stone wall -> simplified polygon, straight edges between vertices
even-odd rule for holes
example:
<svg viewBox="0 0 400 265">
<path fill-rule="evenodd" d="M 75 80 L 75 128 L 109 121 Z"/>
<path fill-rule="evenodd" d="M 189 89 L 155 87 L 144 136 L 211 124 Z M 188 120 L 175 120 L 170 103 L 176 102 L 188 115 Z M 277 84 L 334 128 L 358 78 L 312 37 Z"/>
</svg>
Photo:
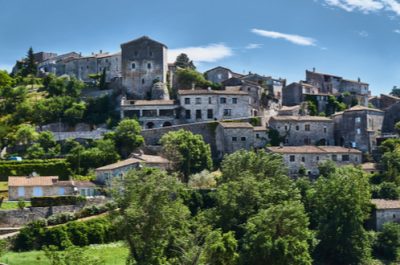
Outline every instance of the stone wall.
<svg viewBox="0 0 400 265">
<path fill-rule="evenodd" d="M 83 208 L 92 205 L 105 204 L 109 199 L 102 197 L 96 197 L 88 199 L 85 205 L 76 206 L 72 205 L 61 206 L 45 207 L 32 207 L 26 208 L 22 210 L 0 210 L 0 227 L 15 227 L 22 226 L 32 221 L 40 219 L 47 218 L 52 215 L 65 212 L 78 212 Z"/>
<path fill-rule="evenodd" d="M 400 223 L 400 209 L 378 209 L 380 210 L 375 210 L 375 216 L 376 226 L 376 230 L 380 231 L 385 223 L 389 222 L 393 222 Z"/>
</svg>

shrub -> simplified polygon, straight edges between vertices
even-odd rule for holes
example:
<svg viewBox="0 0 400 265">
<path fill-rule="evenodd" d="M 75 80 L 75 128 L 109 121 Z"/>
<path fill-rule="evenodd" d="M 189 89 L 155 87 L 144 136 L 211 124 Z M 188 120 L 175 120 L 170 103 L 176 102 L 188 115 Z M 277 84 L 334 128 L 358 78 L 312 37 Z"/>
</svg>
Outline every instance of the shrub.
<svg viewBox="0 0 400 265">
<path fill-rule="evenodd" d="M 82 196 L 50 196 L 48 197 L 32 197 L 31 199 L 31 203 L 32 207 L 46 207 L 53 206 L 70 205 L 74 205 L 83 204 L 86 202 L 86 198 Z"/>
<path fill-rule="evenodd" d="M 47 218 L 47 224 L 50 225 L 54 225 L 66 223 L 70 221 L 76 220 L 77 218 L 74 213 L 64 212 L 65 213 L 61 213 L 55 214 Z"/>
<path fill-rule="evenodd" d="M 88 245 L 88 226 L 83 222 L 71 222 L 66 225 L 69 238 L 72 243 L 77 246 L 83 246 Z"/>
<path fill-rule="evenodd" d="M 399 253 L 400 245 L 400 224 L 394 223 L 387 223 L 383 225 L 383 230 L 378 235 L 376 242 L 374 246 L 374 250 L 377 255 L 383 258 L 393 261 L 398 261 L 400 257 L 400 251 Z"/>
<path fill-rule="evenodd" d="M 26 204 L 24 200 L 23 199 L 19 199 L 18 202 L 18 207 L 21 211 L 22 210 L 25 208 Z"/>
</svg>

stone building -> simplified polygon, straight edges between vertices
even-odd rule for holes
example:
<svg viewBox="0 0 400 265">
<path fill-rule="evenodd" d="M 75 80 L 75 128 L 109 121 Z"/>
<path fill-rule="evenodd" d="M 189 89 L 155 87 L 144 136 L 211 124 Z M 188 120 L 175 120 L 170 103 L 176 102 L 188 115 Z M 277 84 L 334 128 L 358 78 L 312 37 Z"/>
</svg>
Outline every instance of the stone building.
<svg viewBox="0 0 400 265">
<path fill-rule="evenodd" d="M 318 88 L 319 93 L 324 93 L 336 95 L 339 93 L 347 92 L 355 96 L 358 101 L 360 105 L 368 107 L 368 99 L 371 94 L 369 90 L 369 84 L 361 81 L 359 77 L 357 81 L 345 79 L 343 77 L 315 72 L 315 68 L 313 71 L 306 70 L 306 82 L 311 85 Z"/>
<path fill-rule="evenodd" d="M 317 103 L 317 109 L 318 113 L 325 112 L 328 99 L 329 93 L 324 93 L 320 92 L 318 88 L 312 85 L 302 81 L 298 82 L 300 83 L 294 82 L 289 85 L 284 87 L 282 91 L 282 105 L 287 106 L 294 106 L 299 105 L 303 102 L 310 100 Z"/>
<path fill-rule="evenodd" d="M 134 154 L 132 157 L 125 160 L 119 161 L 118 162 L 95 169 L 96 181 L 101 184 L 110 184 L 113 179 L 117 178 L 121 178 L 125 176 L 128 171 L 133 169 L 137 169 L 141 167 L 148 167 L 164 169 L 168 169 L 170 166 L 170 161 L 160 156 L 147 155 L 143 154 Z"/>
<path fill-rule="evenodd" d="M 400 102 L 400 98 L 390 95 L 380 94 L 380 96 L 378 98 L 377 96 L 371 97 L 369 99 L 369 103 L 373 105 L 374 107 L 379 109 L 384 110 L 397 103 Z"/>
<path fill-rule="evenodd" d="M 74 181 L 70 180 L 66 181 L 60 181 L 57 176 L 10 176 L 8 179 L 8 198 L 12 201 L 21 199 L 25 200 L 29 200 L 33 197 L 52 196 L 74 195 L 91 196 L 96 195 L 96 186 L 94 183 L 86 181 Z"/>
<path fill-rule="evenodd" d="M 284 138 L 284 145 L 294 146 L 309 145 L 334 145 L 334 123 L 332 119 L 326 117 L 314 116 L 274 116 L 269 121 L 269 128 L 273 129 L 279 132 L 279 135 Z"/>
<path fill-rule="evenodd" d="M 252 115 L 252 110 L 250 104 L 250 98 L 248 93 L 243 91 L 218 90 L 204 89 L 193 89 L 189 90 L 178 90 L 178 98 L 181 108 L 181 118 L 188 122 L 195 122 L 215 120 L 232 119 L 251 117 Z"/>
<path fill-rule="evenodd" d="M 384 116 L 384 112 L 380 110 L 365 107 L 357 105 L 342 112 L 336 113 L 332 115 L 335 125 L 335 140 L 337 145 L 355 148 L 365 152 L 371 153 L 377 148 L 377 137 L 379 137 L 381 133 Z"/>
<path fill-rule="evenodd" d="M 122 65 L 121 63 L 122 75 L 122 84 L 126 91 L 129 98 L 138 99 L 152 99 L 151 91 L 154 83 L 159 82 L 166 84 L 167 80 L 168 65 L 167 58 L 167 46 L 161 43 L 151 39 L 144 35 L 143 37 L 121 44 L 121 57 Z"/>
<path fill-rule="evenodd" d="M 389 222 L 400 223 L 400 200 L 391 200 L 377 199 L 373 199 L 372 198 L 371 203 L 375 206 L 372 213 L 372 218 L 374 222 L 375 226 L 375 229 L 378 231 L 382 230 L 384 224 Z"/>
<path fill-rule="evenodd" d="M 291 146 L 271 147 L 267 147 L 267 151 L 270 152 L 280 154 L 283 156 L 284 163 L 288 167 L 290 176 L 295 177 L 299 176 L 300 169 L 304 169 L 306 170 L 305 174 L 314 177 L 319 175 L 319 171 L 318 167 L 320 163 L 329 160 L 334 161 L 339 166 L 351 164 L 356 165 L 360 164 L 362 160 L 362 154 L 360 151 L 337 146 L 315 146 L 307 145 L 305 146 Z"/>
<path fill-rule="evenodd" d="M 70 52 L 65 54 L 59 55 L 55 57 L 51 57 L 39 63 L 38 64 L 38 71 L 41 73 L 51 73 L 57 75 L 61 75 L 65 74 L 65 66 L 63 63 L 64 61 L 68 61 L 68 60 L 77 58 L 81 57 L 81 55 L 75 52 Z"/>
<path fill-rule="evenodd" d="M 248 150 L 262 148 L 267 144 L 268 137 L 266 128 L 261 126 L 257 127 L 253 127 L 250 123 L 246 122 L 219 122 L 219 123 L 216 129 L 216 145 L 218 152 L 219 158 L 222 158 L 224 154 L 230 154 L 241 149 Z"/>
<path fill-rule="evenodd" d="M 164 127 L 175 125 L 179 123 L 180 113 L 179 108 L 179 104 L 173 100 L 126 100 L 124 97 L 121 101 L 120 109 L 120 113 L 121 119 L 126 117 L 131 118 L 137 118 L 139 122 L 144 129 L 148 129 Z"/>
<path fill-rule="evenodd" d="M 394 128 L 396 123 L 400 121 L 400 102 L 399 102 L 392 105 L 385 109 L 385 113 L 384 118 L 382 129 L 382 133 L 389 134 L 395 134 L 397 133 Z"/>
<path fill-rule="evenodd" d="M 213 68 L 205 72 L 204 71 L 204 75 L 208 81 L 210 81 L 214 83 L 222 84 L 225 81 L 231 78 L 239 78 L 243 76 L 243 75 L 236 73 L 229 69 L 224 67 L 219 66 L 214 68 Z"/>
</svg>

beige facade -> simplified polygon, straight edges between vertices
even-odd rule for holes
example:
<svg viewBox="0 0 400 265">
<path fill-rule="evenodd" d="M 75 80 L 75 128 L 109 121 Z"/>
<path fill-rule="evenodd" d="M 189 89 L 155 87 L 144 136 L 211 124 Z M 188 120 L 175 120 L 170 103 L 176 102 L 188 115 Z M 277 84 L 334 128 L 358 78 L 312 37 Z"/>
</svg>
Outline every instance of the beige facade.
<svg viewBox="0 0 400 265">
<path fill-rule="evenodd" d="M 373 219 L 375 222 L 375 229 L 379 231 L 380 231 L 385 223 L 391 222 L 400 223 L 400 200 L 392 200 L 376 199 L 372 199 L 371 202 L 375 207 L 373 213 Z"/>
<path fill-rule="evenodd" d="M 338 166 L 349 165 L 359 165 L 362 161 L 362 154 L 359 150 L 345 148 L 337 146 L 285 146 L 283 147 L 267 147 L 267 151 L 274 153 L 281 154 L 285 164 L 288 168 L 290 176 L 295 177 L 299 176 L 299 171 L 304 168 L 309 176 L 319 176 L 319 171 L 318 166 L 323 162 L 329 160 L 334 161 Z"/>
</svg>

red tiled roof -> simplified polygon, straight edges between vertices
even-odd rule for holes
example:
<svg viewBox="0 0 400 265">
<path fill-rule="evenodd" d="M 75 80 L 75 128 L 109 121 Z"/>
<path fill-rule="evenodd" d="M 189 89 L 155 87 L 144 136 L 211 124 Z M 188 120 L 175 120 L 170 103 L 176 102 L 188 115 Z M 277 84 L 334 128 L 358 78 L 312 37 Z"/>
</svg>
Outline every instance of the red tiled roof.
<svg viewBox="0 0 400 265">
<path fill-rule="evenodd" d="M 305 145 L 303 146 L 294 146 L 272 147 L 267 147 L 267 151 L 268 150 L 275 153 L 290 154 L 294 154 L 313 153 L 317 154 L 334 153 L 344 153 L 361 154 L 361 151 L 354 149 L 341 147 L 339 146 L 319 146 Z"/>
<path fill-rule="evenodd" d="M 376 199 L 372 199 L 371 201 L 376 207 L 376 209 L 400 209 L 400 200 L 392 200 Z"/>
<path fill-rule="evenodd" d="M 39 176 L 35 177 L 23 176 L 10 176 L 8 179 L 8 186 L 52 186 L 58 181 L 58 177 L 56 176 Z"/>
</svg>

